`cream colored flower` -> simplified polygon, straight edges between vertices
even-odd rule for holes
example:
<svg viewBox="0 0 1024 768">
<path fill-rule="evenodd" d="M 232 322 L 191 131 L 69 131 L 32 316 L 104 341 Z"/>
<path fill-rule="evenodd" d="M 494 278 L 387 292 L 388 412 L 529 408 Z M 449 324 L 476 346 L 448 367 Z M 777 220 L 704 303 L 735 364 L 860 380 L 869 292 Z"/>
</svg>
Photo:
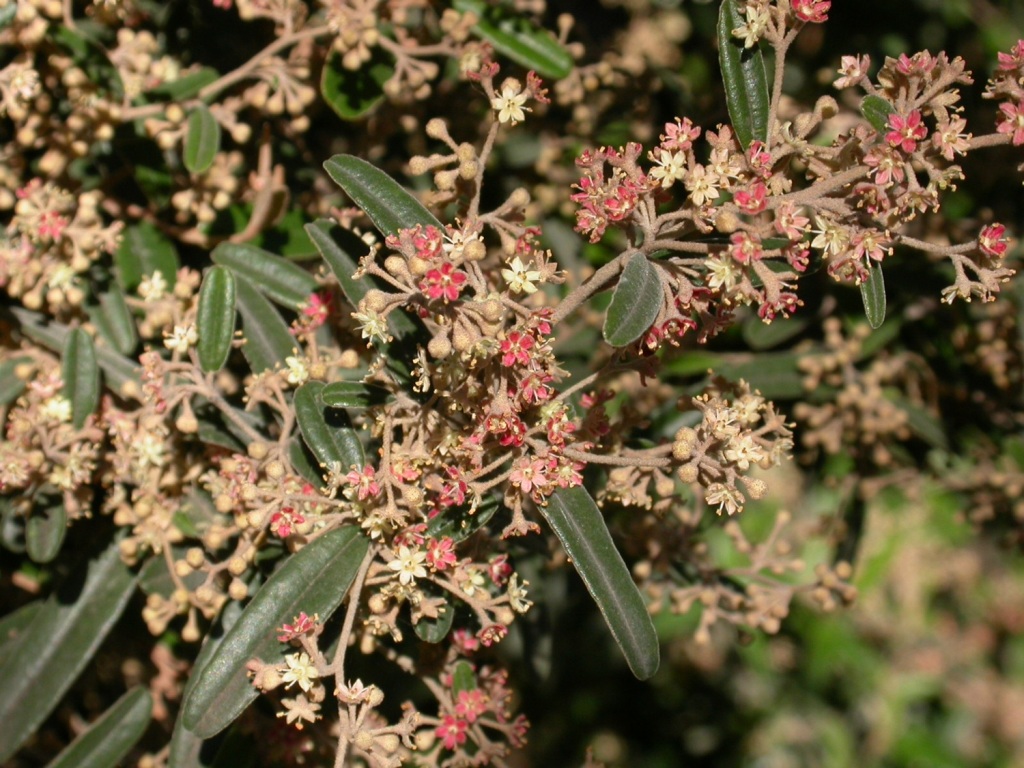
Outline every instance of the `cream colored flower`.
<svg viewBox="0 0 1024 768">
<path fill-rule="evenodd" d="M 498 112 L 498 119 L 500 123 L 510 123 L 514 125 L 525 120 L 525 111 L 531 111 L 523 106 L 527 99 L 527 95 L 521 91 L 521 86 L 518 81 L 510 78 L 503 83 L 501 94 L 491 100 L 491 107 Z"/>
<path fill-rule="evenodd" d="M 528 265 L 524 265 L 518 256 L 508 263 L 508 268 L 501 271 L 502 278 L 508 283 L 510 290 L 514 293 L 522 293 L 531 294 L 537 291 L 536 283 L 541 281 L 543 275 L 538 271 L 529 269 Z"/>
</svg>

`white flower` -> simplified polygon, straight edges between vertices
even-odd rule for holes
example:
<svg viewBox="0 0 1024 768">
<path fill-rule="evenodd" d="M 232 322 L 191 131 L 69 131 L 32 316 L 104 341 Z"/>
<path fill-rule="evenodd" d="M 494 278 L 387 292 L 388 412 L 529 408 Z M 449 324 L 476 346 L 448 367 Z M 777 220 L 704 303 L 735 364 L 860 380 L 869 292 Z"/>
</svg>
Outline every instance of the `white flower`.
<svg viewBox="0 0 1024 768">
<path fill-rule="evenodd" d="M 466 577 L 462 585 L 462 590 L 466 595 L 471 597 L 478 589 L 483 587 L 485 582 L 483 574 L 479 569 L 473 568 L 468 568 L 465 573 Z"/>
<path fill-rule="evenodd" d="M 498 112 L 499 123 L 506 123 L 510 122 L 513 126 L 525 120 L 525 112 L 529 110 L 523 106 L 527 99 L 527 95 L 521 92 L 521 87 L 517 80 L 510 78 L 503 83 L 501 94 L 491 100 L 491 107 Z"/>
<path fill-rule="evenodd" d="M 713 290 L 723 288 L 728 291 L 737 285 L 742 273 L 730 258 L 719 258 L 715 256 L 710 256 L 704 261 L 708 271 L 707 286 Z"/>
<path fill-rule="evenodd" d="M 288 356 L 285 360 L 288 369 L 287 378 L 288 383 L 294 385 L 299 385 L 306 381 L 309 377 L 309 372 L 305 360 L 301 358 L 293 356 Z"/>
<path fill-rule="evenodd" d="M 185 326 L 176 325 L 171 334 L 164 339 L 164 346 L 173 351 L 184 353 L 192 346 L 196 344 L 198 340 L 197 328 L 192 323 Z"/>
<path fill-rule="evenodd" d="M 406 546 L 400 546 L 397 559 L 388 562 L 388 567 L 399 575 L 399 582 L 403 585 L 411 585 L 416 578 L 423 578 L 427 576 L 427 572 L 423 564 L 426 559 L 426 552 L 421 550 L 412 551 Z"/>
<path fill-rule="evenodd" d="M 696 206 L 702 206 L 720 197 L 717 184 L 718 178 L 707 171 L 705 167 L 698 164 L 688 174 L 684 183 L 686 188 L 690 193 L 690 197 Z"/>
<path fill-rule="evenodd" d="M 525 588 L 530 583 L 524 580 L 520 586 L 518 580 L 518 574 L 514 573 L 510 577 L 507 589 L 507 594 L 511 608 L 516 612 L 521 614 L 526 613 L 533 604 L 533 602 L 526 599 L 527 592 Z"/>
<path fill-rule="evenodd" d="M 533 294 L 538 288 L 533 284 L 540 281 L 543 275 L 538 271 L 529 269 L 518 256 L 508 263 L 508 268 L 501 271 L 502 276 L 508 284 L 511 291 L 519 293 Z"/>
<path fill-rule="evenodd" d="M 686 153 L 682 151 L 673 152 L 659 151 L 656 157 L 652 153 L 652 157 L 659 165 L 652 169 L 649 175 L 658 180 L 663 189 L 668 189 L 677 181 L 683 181 L 687 168 Z"/>
<path fill-rule="evenodd" d="M 58 395 L 49 398 L 42 403 L 40 410 L 40 414 L 46 422 L 66 423 L 71 421 L 72 409 L 70 401 L 66 398 Z"/>
<path fill-rule="evenodd" d="M 308 692 L 313 686 L 313 680 L 319 677 L 319 673 L 307 654 L 303 653 L 290 654 L 285 657 L 285 661 L 289 668 L 282 676 L 282 680 L 287 683 L 286 687 L 290 688 L 296 682 L 304 692 Z"/>
<path fill-rule="evenodd" d="M 167 282 L 162 273 L 158 271 L 149 276 L 143 277 L 138 287 L 138 293 L 146 302 L 156 301 L 164 297 L 168 286 Z"/>
<path fill-rule="evenodd" d="M 366 313 L 356 312 L 352 313 L 352 317 L 358 322 L 362 338 L 368 339 L 371 346 L 375 339 L 383 343 L 389 342 L 392 338 L 388 332 L 386 319 L 378 313 L 368 309 Z"/>
</svg>

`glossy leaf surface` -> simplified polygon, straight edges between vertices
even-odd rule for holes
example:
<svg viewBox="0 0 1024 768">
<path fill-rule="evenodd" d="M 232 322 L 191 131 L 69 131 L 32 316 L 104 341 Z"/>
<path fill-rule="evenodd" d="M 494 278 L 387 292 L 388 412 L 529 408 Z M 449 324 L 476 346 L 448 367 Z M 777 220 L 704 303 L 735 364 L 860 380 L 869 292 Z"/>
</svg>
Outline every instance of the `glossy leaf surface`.
<svg viewBox="0 0 1024 768">
<path fill-rule="evenodd" d="M 606 314 L 603 332 L 605 340 L 614 347 L 622 347 L 638 339 L 646 332 L 657 317 L 664 302 L 663 288 L 656 268 L 643 253 L 635 253 L 628 261 L 620 276 Z"/>
<path fill-rule="evenodd" d="M 209 269 L 203 280 L 198 300 L 197 313 L 197 327 L 198 337 L 197 352 L 203 372 L 211 372 L 221 369 L 229 357 L 235 330 L 236 314 L 236 288 L 234 275 L 229 268 L 217 265 Z"/>
<path fill-rule="evenodd" d="M 733 36 L 732 31 L 744 23 L 739 0 L 723 0 L 719 10 L 718 33 L 719 57 L 729 116 L 741 146 L 745 150 L 753 140 L 767 142 L 770 101 L 768 78 L 763 55 L 759 47 L 745 48 L 742 40 Z"/>
</svg>

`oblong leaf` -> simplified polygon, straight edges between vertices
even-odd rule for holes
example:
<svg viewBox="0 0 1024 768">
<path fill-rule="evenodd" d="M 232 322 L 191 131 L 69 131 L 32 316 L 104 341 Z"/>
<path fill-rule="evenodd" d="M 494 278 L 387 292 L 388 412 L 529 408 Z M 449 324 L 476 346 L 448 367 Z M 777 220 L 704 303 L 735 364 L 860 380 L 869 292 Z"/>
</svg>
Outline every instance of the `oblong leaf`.
<svg viewBox="0 0 1024 768">
<path fill-rule="evenodd" d="M 175 80 L 162 83 L 146 92 L 151 95 L 168 98 L 172 101 L 180 102 L 196 97 L 203 88 L 219 79 L 220 74 L 217 70 L 210 67 L 203 67 L 198 70 L 184 75 Z"/>
<path fill-rule="evenodd" d="M 758 44 L 746 49 L 741 40 L 733 36 L 732 31 L 745 23 L 739 11 L 739 0 L 723 0 L 719 10 L 717 34 L 719 50 L 719 57 L 729 116 L 741 146 L 744 150 L 755 140 L 767 143 L 770 105 L 769 83 L 762 53 Z"/>
<path fill-rule="evenodd" d="M 556 534 L 602 614 L 634 675 L 640 679 L 647 679 L 656 672 L 660 661 L 660 652 L 657 635 L 643 599 L 611 537 L 600 511 L 585 488 L 578 486 L 555 491 L 542 511 L 548 523 Z"/>
<path fill-rule="evenodd" d="M 303 438 L 318 461 L 326 468 L 336 462 L 342 470 L 354 465 L 361 468 L 365 462 L 363 447 L 346 413 L 338 409 L 325 409 L 321 395 L 325 385 L 318 381 L 309 381 L 300 386 L 295 392 L 294 405 L 298 425 Z"/>
<path fill-rule="evenodd" d="M 644 254 L 637 252 L 630 258 L 621 274 L 605 317 L 603 332 L 605 340 L 613 346 L 622 347 L 638 339 L 649 329 L 661 310 L 664 302 L 664 291 L 657 269 Z"/>
<path fill-rule="evenodd" d="M 7 760 L 38 727 L 52 710 L 86 665 L 117 620 L 135 589 L 136 577 L 121 561 L 118 538 L 112 542 L 103 553 L 70 573 L 59 590 L 49 597 L 19 637 L 14 648 L 0 659 L 0 677 L 4 682 L 0 689 L 0 762 Z"/>
<path fill-rule="evenodd" d="M 304 227 L 306 232 L 338 281 L 345 296 L 353 307 L 358 307 L 360 302 L 373 285 L 368 278 L 354 279 L 359 260 L 368 250 L 368 246 L 354 233 L 337 225 L 327 219 L 320 219 Z M 396 339 L 415 332 L 418 327 L 405 312 L 391 312 L 388 316 L 389 330 Z"/>
<path fill-rule="evenodd" d="M 221 144 L 221 127 L 210 111 L 205 105 L 199 104 L 189 115 L 187 123 L 183 155 L 183 161 L 186 169 L 195 174 L 204 172 L 211 167 Z"/>
<path fill-rule="evenodd" d="M 272 663 L 282 659 L 284 646 L 276 640 L 277 628 L 300 613 L 317 614 L 325 622 L 342 601 L 352 583 L 369 547 L 369 540 L 354 527 L 348 526 L 324 534 L 290 557 L 256 594 L 202 669 L 183 704 L 182 721 L 184 726 L 200 737 L 209 738 L 225 728 L 238 717 L 258 694 L 249 682 L 245 665 L 253 657 Z"/>
<path fill-rule="evenodd" d="M 50 563 L 59 552 L 67 531 L 67 515 L 63 502 L 58 496 L 47 497 L 47 503 L 36 503 L 26 524 L 25 533 L 26 552 L 32 560 L 38 563 Z"/>
<path fill-rule="evenodd" d="M 436 619 L 421 618 L 414 626 L 414 631 L 419 638 L 428 643 L 435 644 L 441 642 L 448 634 L 453 624 L 455 615 L 455 607 L 450 603 L 444 606 Z"/>
<path fill-rule="evenodd" d="M 68 333 L 62 353 L 62 362 L 63 394 L 71 404 L 72 412 L 72 422 L 76 429 L 81 429 L 89 415 L 94 412 L 99 403 L 100 393 L 100 372 L 93 340 L 84 329 L 74 328 Z"/>
<path fill-rule="evenodd" d="M 204 277 L 198 300 L 196 324 L 198 335 L 197 351 L 201 367 L 204 372 L 216 371 L 223 367 L 230 353 L 235 330 L 236 308 L 236 290 L 234 274 L 225 266 L 216 265 L 210 269 Z"/>
<path fill-rule="evenodd" d="M 381 233 L 385 235 L 396 235 L 402 228 L 411 228 L 417 225 L 434 226 L 443 231 L 443 226 L 419 201 L 388 175 L 363 159 L 350 155 L 339 154 L 332 157 L 323 164 L 328 174 L 345 192 L 354 203 L 364 211 Z"/>
<path fill-rule="evenodd" d="M 861 113 L 878 133 L 884 133 L 889 130 L 888 121 L 889 115 L 896 111 L 894 106 L 885 99 L 876 95 L 872 94 L 865 97 L 862 101 L 860 107 Z"/>
<path fill-rule="evenodd" d="M 127 692 L 95 721 L 88 729 L 83 732 L 49 764 L 47 768 L 116 768 L 131 748 L 142 736 L 150 722 L 152 707 L 152 696 L 143 686 L 137 686 Z"/>
<path fill-rule="evenodd" d="M 523 17 L 514 14 L 499 6 L 489 5 L 481 0 L 455 0 L 454 7 L 461 12 L 472 12 L 479 19 L 473 28 L 475 34 L 492 45 L 494 49 L 525 68 L 534 70 L 544 77 L 552 79 L 566 78 L 572 71 L 574 64 L 572 55 L 549 31 L 539 28 Z"/>
<path fill-rule="evenodd" d="M 859 285 L 866 318 L 871 328 L 878 329 L 884 322 L 886 310 L 886 300 L 884 279 L 881 267 L 872 265 L 869 269 L 869 276 L 867 280 Z"/>
<path fill-rule="evenodd" d="M 115 284 L 98 294 L 99 304 L 89 304 L 86 309 L 100 336 L 114 349 L 123 356 L 133 352 L 138 342 L 136 325 L 121 288 Z"/>
<path fill-rule="evenodd" d="M 377 45 L 372 50 L 370 59 L 354 71 L 343 66 L 341 54 L 334 50 L 323 67 L 320 85 L 321 94 L 328 105 L 344 120 L 357 120 L 368 115 L 385 98 L 384 85 L 395 73 L 393 57 Z"/>
<path fill-rule="evenodd" d="M 379 386 L 357 382 L 342 381 L 330 383 L 324 386 L 320 394 L 322 401 L 326 406 L 334 408 L 365 408 L 385 402 L 391 394 L 387 390 Z"/>
<path fill-rule="evenodd" d="M 0 406 L 8 405 L 16 400 L 26 388 L 25 382 L 17 376 L 16 369 L 20 366 L 33 361 L 30 357 L 23 355 L 5 360 L 0 364 Z"/>
<path fill-rule="evenodd" d="M 229 267 L 237 274 L 248 278 L 262 293 L 281 305 L 297 311 L 310 300 L 310 295 L 318 289 L 318 283 L 312 275 L 294 263 L 250 244 L 222 242 L 212 252 L 211 257 L 214 263 Z"/>
<path fill-rule="evenodd" d="M 259 373 L 283 364 L 286 358 L 292 354 L 296 345 L 287 325 L 276 308 L 259 291 L 248 279 L 236 274 L 236 302 L 242 321 L 244 343 L 241 349 L 254 373 Z"/>
<path fill-rule="evenodd" d="M 175 244 L 151 222 L 144 222 L 127 227 L 124 231 L 119 248 L 115 253 L 116 275 L 123 289 L 129 293 L 134 292 L 143 278 L 151 276 L 157 272 L 161 274 L 170 290 L 175 284 L 180 263 Z"/>
</svg>

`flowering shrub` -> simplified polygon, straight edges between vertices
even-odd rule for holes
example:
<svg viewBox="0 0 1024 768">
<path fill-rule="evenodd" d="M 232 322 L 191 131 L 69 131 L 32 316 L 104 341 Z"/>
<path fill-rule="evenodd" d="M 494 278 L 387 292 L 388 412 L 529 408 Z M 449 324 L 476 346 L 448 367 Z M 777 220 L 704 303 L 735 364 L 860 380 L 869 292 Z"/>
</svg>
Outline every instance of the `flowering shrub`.
<svg viewBox="0 0 1024 768">
<path fill-rule="evenodd" d="M 629 12 L 634 32 L 659 42 L 645 53 L 587 39 L 573 19 L 537 2 L 218 0 L 165 7 L 140 0 L 75 3 L 26 0 L 0 5 L 0 38 L 10 51 L 0 72 L 2 146 L 0 284 L 6 295 L 0 350 L 0 491 L 5 595 L 0 644 L 0 760 L 86 765 L 194 766 L 226 759 L 264 765 L 507 765 L 530 746 L 529 673 L 571 629 L 557 629 L 558 590 L 585 588 L 598 666 L 663 680 L 686 665 L 714 671 L 734 636 L 764 644 L 786 636 L 788 620 L 854 603 L 867 508 L 898 496 L 958 499 L 982 546 L 995 534 L 1020 543 L 1019 334 L 1014 306 L 1012 232 L 984 210 L 972 218 L 948 214 L 975 151 L 1024 145 L 1024 40 L 999 55 L 981 95 L 994 105 L 975 123 L 964 102 L 976 80 L 962 57 L 941 52 L 837 55 L 825 91 L 786 94 L 797 41 L 828 24 L 829 0 L 726 0 L 713 11 L 724 106 L 663 116 L 650 104 L 623 141 L 598 140 L 633 78 L 656 72 L 683 40 L 684 12 L 641 3 Z M 954 402 L 983 413 L 969 430 L 948 416 Z M 225 24 L 240 44 L 222 47 L 214 24 L 190 24 L 188 14 Z M 955 371 L 932 362 L 935 345 L 955 350 Z M 860 320 L 847 311 L 848 286 L 860 292 Z M 105 690 L 81 699 L 83 673 Z"/>
</svg>

